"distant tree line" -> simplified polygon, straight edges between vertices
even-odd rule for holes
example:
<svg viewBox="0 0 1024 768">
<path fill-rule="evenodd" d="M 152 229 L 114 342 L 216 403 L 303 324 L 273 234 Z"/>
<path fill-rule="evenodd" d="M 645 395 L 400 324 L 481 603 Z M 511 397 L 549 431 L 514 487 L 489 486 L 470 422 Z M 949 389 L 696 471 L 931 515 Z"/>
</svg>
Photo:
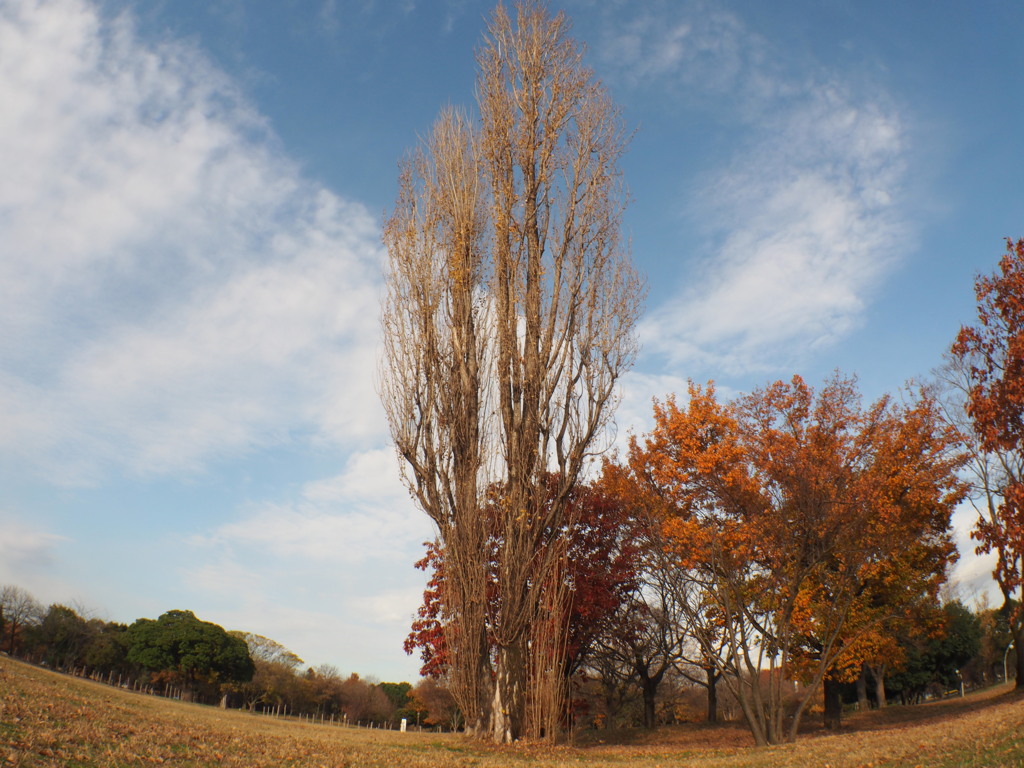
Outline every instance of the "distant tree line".
<svg viewBox="0 0 1024 768">
<path fill-rule="evenodd" d="M 82 616 L 79 610 L 57 603 L 45 608 L 26 590 L 16 585 L 1 585 L 0 590 L 0 652 L 59 671 L 198 702 L 245 709 L 252 712 L 316 718 L 341 723 L 397 727 L 403 718 L 411 725 L 450 729 L 460 726 L 459 714 L 449 693 L 432 678 L 414 687 L 411 683 L 376 683 L 352 674 L 344 678 L 334 666 L 305 667 L 297 655 L 275 641 L 254 633 L 225 630 L 218 625 L 200 620 L 190 611 L 172 610 L 154 619 L 141 618 L 129 625 Z"/>
</svg>

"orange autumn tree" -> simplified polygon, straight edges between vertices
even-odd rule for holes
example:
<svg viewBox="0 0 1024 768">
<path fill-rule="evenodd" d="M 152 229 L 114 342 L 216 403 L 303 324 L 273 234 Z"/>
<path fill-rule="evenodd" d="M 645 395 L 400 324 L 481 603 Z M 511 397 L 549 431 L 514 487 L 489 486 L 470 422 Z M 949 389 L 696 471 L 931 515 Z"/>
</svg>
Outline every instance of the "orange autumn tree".
<svg viewBox="0 0 1024 768">
<path fill-rule="evenodd" d="M 848 543 L 855 547 L 873 546 L 876 552 L 865 560 L 852 579 L 844 570 L 849 562 L 848 555 L 825 562 L 801 629 L 804 642 L 795 658 L 805 667 L 804 677 L 811 677 L 831 636 L 835 660 L 825 674 L 825 726 L 839 727 L 841 714 L 840 684 L 856 680 L 864 663 L 873 669 L 898 667 L 904 658 L 899 636 L 924 635 L 934 630 L 939 591 L 957 554 L 949 529 L 950 514 L 967 489 L 953 476 L 964 461 L 955 431 L 943 423 L 941 410 L 931 397 L 922 396 L 910 406 L 892 407 L 883 399 L 869 410 L 868 424 L 873 426 L 856 449 L 870 460 L 860 474 L 860 503 L 865 504 L 860 534 Z M 849 611 L 844 616 L 833 609 L 850 588 Z M 834 626 L 837 619 L 843 620 L 842 628 Z"/>
<path fill-rule="evenodd" d="M 919 592 L 925 583 L 939 583 L 953 549 L 947 534 L 950 513 L 964 492 L 955 474 L 962 460 L 954 450 L 955 433 L 942 424 L 933 405 L 923 394 L 918 402 L 901 406 L 886 398 L 865 409 L 853 380 L 836 375 L 817 394 L 798 377 L 726 403 L 719 402 L 713 386 L 690 385 L 688 403 L 681 407 L 673 398 L 655 405 L 655 428 L 643 444 L 633 439 L 628 460 L 634 477 L 653 486 L 673 508 L 664 526 L 683 565 L 698 580 L 726 642 L 719 659 L 725 683 L 736 697 L 758 745 L 795 739 L 801 716 L 830 671 L 842 666 L 852 647 L 907 606 L 891 603 L 903 565 L 918 564 L 914 557 L 927 551 L 939 558 L 909 591 Z"/>
<path fill-rule="evenodd" d="M 1024 617 L 1021 610 L 1021 594 L 1024 587 L 1024 239 L 1008 240 L 997 273 L 978 277 L 975 284 L 978 325 L 962 327 L 951 350 L 954 367 L 966 391 L 965 409 L 970 420 L 968 442 L 978 444 L 981 453 L 972 463 L 983 471 L 976 473 L 983 487 L 978 490 L 983 503 L 977 505 L 979 514 L 972 536 L 979 542 L 978 553 L 996 553 L 994 576 L 1004 597 L 1004 607 L 1010 615 L 1016 658 L 1016 689 L 1024 690 Z"/>
</svg>

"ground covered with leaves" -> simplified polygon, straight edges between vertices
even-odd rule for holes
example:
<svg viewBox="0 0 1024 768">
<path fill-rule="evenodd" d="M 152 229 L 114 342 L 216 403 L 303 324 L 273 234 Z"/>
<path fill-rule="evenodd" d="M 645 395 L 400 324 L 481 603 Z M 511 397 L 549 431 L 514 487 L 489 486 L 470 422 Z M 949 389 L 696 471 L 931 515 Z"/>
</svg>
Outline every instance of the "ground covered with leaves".
<svg viewBox="0 0 1024 768">
<path fill-rule="evenodd" d="M 836 735 L 807 734 L 796 744 L 755 750 L 744 730 L 734 725 L 711 727 L 699 725 L 662 729 L 651 734 L 610 735 L 579 746 L 522 745 L 506 748 L 492 747 L 460 736 L 358 729 L 274 719 L 150 697 L 44 671 L 0 657 L 0 766 L 62 766 L 66 768 L 168 765 L 320 768 L 404 766 L 408 768 L 530 766 L 637 766 L 641 768 L 699 766 L 718 768 L 802 766 L 858 767 L 865 766 L 986 766 L 995 767 L 1024 765 L 1024 700 L 997 689 L 984 694 L 914 707 L 897 707 L 850 717 L 846 732 Z"/>
</svg>

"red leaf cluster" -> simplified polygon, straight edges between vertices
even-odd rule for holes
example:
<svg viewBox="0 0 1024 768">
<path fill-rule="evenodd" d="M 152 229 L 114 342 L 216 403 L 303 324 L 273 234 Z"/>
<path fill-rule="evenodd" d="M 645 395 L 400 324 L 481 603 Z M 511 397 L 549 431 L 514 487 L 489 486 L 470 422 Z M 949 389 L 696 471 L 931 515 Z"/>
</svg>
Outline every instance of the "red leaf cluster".
<svg viewBox="0 0 1024 768">
<path fill-rule="evenodd" d="M 970 382 L 966 409 L 985 451 L 1020 453 L 1024 448 L 1024 239 L 1008 240 L 996 273 L 977 277 L 975 285 L 978 321 L 976 325 L 962 327 L 950 351 L 962 364 Z M 979 542 L 978 553 L 997 552 L 998 558 L 994 576 L 1007 597 L 1024 587 L 1024 480 L 1012 472 L 1007 476 L 1005 488 L 994 489 L 1003 499 L 991 516 L 980 518 L 972 534 Z"/>
<path fill-rule="evenodd" d="M 552 546 L 556 540 L 566 548 L 565 565 L 559 572 L 568 593 L 568 634 L 564 648 L 566 674 L 570 675 L 579 667 L 597 636 L 607 629 L 622 604 L 636 587 L 639 570 L 641 521 L 633 515 L 633 510 L 599 481 L 592 484 L 580 484 L 572 492 L 566 508 L 566 523 L 560 531 L 548 533 L 545 546 Z M 415 566 L 431 574 L 421 604 L 403 647 L 410 655 L 418 650 L 423 663 L 420 674 L 431 677 L 443 677 L 449 665 L 445 636 L 443 595 L 445 574 L 443 553 L 437 542 L 427 542 L 425 555 Z M 496 580 L 497 554 L 502 542 L 492 535 L 490 544 L 492 584 Z M 489 613 L 494 616 L 498 609 L 496 590 L 491 590 Z M 500 500 L 500 492 L 492 489 L 492 498 Z M 551 482 L 551 493 L 557 492 L 557 483 Z"/>
</svg>

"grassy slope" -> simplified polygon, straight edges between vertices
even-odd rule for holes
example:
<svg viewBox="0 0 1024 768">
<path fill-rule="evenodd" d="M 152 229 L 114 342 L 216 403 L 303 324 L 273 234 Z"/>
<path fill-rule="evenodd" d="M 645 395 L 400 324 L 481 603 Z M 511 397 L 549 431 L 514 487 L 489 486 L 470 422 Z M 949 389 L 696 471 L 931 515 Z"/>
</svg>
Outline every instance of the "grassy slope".
<svg viewBox="0 0 1024 768">
<path fill-rule="evenodd" d="M 665 729 L 630 745 L 495 748 L 456 736 L 373 731 L 287 722 L 138 695 L 81 680 L 62 677 L 0 657 L 0 766 L 64 766 L 68 767 L 165 765 L 182 766 L 293 766 L 300 768 L 355 766 L 419 768 L 523 766 L 638 766 L 642 768 L 693 766 L 724 768 L 783 766 L 1024 766 L 1024 700 L 991 694 L 911 708 L 893 708 L 850 718 L 849 732 L 839 735 L 811 735 L 792 745 L 753 750 L 741 729 L 728 726 L 710 729 L 699 726 Z"/>
</svg>

